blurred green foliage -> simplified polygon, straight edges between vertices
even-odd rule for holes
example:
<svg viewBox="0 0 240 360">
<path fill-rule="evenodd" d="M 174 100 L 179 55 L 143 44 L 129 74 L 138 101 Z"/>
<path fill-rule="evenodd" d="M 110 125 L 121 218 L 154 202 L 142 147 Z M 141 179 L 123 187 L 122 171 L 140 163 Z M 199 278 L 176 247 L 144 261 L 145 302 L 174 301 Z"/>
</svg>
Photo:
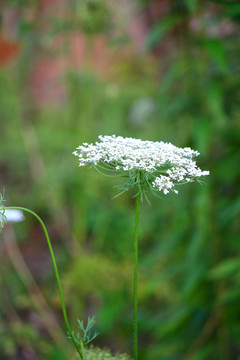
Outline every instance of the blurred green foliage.
<svg viewBox="0 0 240 360">
<path fill-rule="evenodd" d="M 139 1 L 138 8 L 148 19 L 148 28 L 145 39 L 145 53 L 121 51 L 135 46 L 130 36 L 126 44 L 109 43 L 120 56 L 106 76 L 99 76 L 93 67 L 68 66 L 58 82 L 64 86 L 64 96 L 59 101 L 43 103 L 37 101 L 31 91 L 31 74 L 42 53 L 57 57 L 60 53 L 48 54 L 44 40 L 49 34 L 41 25 L 45 15 L 39 12 L 35 22 L 20 11 L 19 28 L 16 37 L 21 44 L 21 52 L 16 60 L 0 69 L 0 94 L 1 138 L 0 164 L 1 186 L 6 188 L 7 204 L 30 207 L 44 218 L 49 227 L 60 268 L 69 311 L 74 328 L 75 319 L 95 315 L 100 336 L 95 340 L 98 346 L 111 348 L 115 352 L 132 353 L 132 296 L 131 292 L 133 243 L 134 201 L 129 193 L 112 200 L 117 193 L 117 180 L 102 177 L 90 169 L 78 168 L 77 160 L 70 154 L 82 142 L 94 142 L 99 134 L 112 134 L 137 137 L 144 139 L 169 141 L 178 146 L 190 146 L 200 151 L 199 163 L 202 169 L 211 170 L 205 185 L 191 184 L 180 189 L 179 194 L 151 200 L 151 205 L 142 204 L 140 214 L 140 229 L 139 330 L 140 360 L 240 360 L 240 261 L 239 224 L 240 202 L 239 188 L 240 178 L 240 131 L 239 20 L 240 8 L 236 1 L 222 1 L 172 0 L 165 6 L 166 13 L 150 21 L 153 7 L 162 3 L 153 1 Z M 7 256 L 8 251 L 4 237 L 1 246 L 1 291 L 4 295 L 0 299 L 0 346 L 1 360 L 27 359 L 27 351 L 35 359 L 68 359 L 71 355 L 66 345 L 56 344 L 41 321 L 31 296 L 31 284 L 26 286 L 16 263 Z M 59 299 L 46 244 L 40 231 L 34 220 L 28 217 L 25 222 L 14 226 L 14 231 L 27 264 L 41 288 L 44 296 L 63 327 Z M 101 8 L 96 16 L 96 22 L 81 27 L 88 35 L 91 29 L 92 39 L 108 27 L 109 13 L 114 18 L 114 6 L 109 9 L 107 2 L 99 1 L 104 10 L 103 18 Z M 65 32 L 71 37 L 70 14 L 66 11 L 66 27 L 55 21 L 49 31 L 51 38 Z M 31 4 L 13 1 L 3 7 L 3 13 L 12 7 L 37 8 L 38 2 Z M 73 31 L 79 26 L 82 14 L 74 14 Z M 98 359 L 112 358 L 104 353 Z M 72 1 L 68 10 L 76 11 Z M 87 0 L 76 5 L 86 6 Z"/>
<path fill-rule="evenodd" d="M 79 23 L 79 27 L 87 34 L 93 34 L 97 33 L 102 32 L 108 28 L 110 24 L 110 13 L 108 5 L 106 4 L 104 0 L 83 0 L 85 1 L 76 2 L 77 9 L 77 16 Z"/>
<path fill-rule="evenodd" d="M 93 360 L 130 360 L 130 357 L 127 355 L 118 355 L 114 356 L 107 350 L 96 348 L 90 348 L 86 353 L 86 359 Z"/>
</svg>

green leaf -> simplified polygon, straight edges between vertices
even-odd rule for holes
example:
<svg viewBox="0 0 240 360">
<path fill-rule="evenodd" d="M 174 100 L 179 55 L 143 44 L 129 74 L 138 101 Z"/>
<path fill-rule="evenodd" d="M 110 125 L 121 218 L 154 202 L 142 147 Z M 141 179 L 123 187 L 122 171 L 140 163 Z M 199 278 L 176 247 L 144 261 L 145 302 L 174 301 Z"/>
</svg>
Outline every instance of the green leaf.
<svg viewBox="0 0 240 360">
<path fill-rule="evenodd" d="M 204 39 L 200 42 L 200 46 L 201 46 L 208 52 L 212 59 L 219 67 L 223 72 L 225 72 L 229 69 L 228 68 L 226 53 L 225 48 L 221 40 L 215 39 L 211 39 L 207 38 L 209 39 Z"/>
<path fill-rule="evenodd" d="M 196 11 L 198 6 L 198 0 L 185 0 L 185 3 L 189 11 L 192 12 Z"/>
<path fill-rule="evenodd" d="M 203 279 L 205 271 L 205 265 L 200 263 L 201 264 L 196 264 L 195 268 L 190 273 L 189 271 L 189 275 L 186 279 L 184 286 L 182 290 L 182 294 L 185 296 L 189 296 L 190 295 L 196 291 L 196 289 L 202 279 Z"/>
<path fill-rule="evenodd" d="M 208 95 L 206 98 L 207 105 L 215 124 L 215 127 L 221 127 L 225 125 L 226 125 L 226 117 L 223 106 L 224 94 L 222 93 L 222 89 L 219 83 L 213 80 L 208 89 Z"/>
<path fill-rule="evenodd" d="M 237 259 L 232 259 L 226 260 L 222 262 L 209 272 L 209 278 L 213 280 L 221 279 L 230 277 L 240 270 L 240 258 L 235 258 Z"/>
<path fill-rule="evenodd" d="M 187 320 L 192 313 L 192 308 L 189 306 L 183 306 L 173 310 L 168 320 L 159 325 L 158 332 L 162 336 L 170 335 L 170 334 L 175 332 L 179 330 Z"/>
<path fill-rule="evenodd" d="M 146 45 L 148 49 L 153 47 L 157 45 L 158 41 L 169 31 L 177 25 L 182 19 L 177 15 L 172 15 L 168 16 L 162 20 L 153 27 L 148 36 Z"/>
<path fill-rule="evenodd" d="M 229 17 L 235 19 L 239 17 L 240 17 L 240 4 L 238 1 L 234 2 L 232 1 L 216 0 L 212 0 L 212 2 L 217 3 L 221 5 L 225 8 L 225 14 Z"/>
<path fill-rule="evenodd" d="M 240 294 L 240 290 L 239 286 L 238 286 L 228 289 L 227 290 L 224 294 L 221 295 L 219 299 L 220 303 L 225 303 L 223 304 L 230 303 L 235 301 L 239 301 Z"/>
</svg>

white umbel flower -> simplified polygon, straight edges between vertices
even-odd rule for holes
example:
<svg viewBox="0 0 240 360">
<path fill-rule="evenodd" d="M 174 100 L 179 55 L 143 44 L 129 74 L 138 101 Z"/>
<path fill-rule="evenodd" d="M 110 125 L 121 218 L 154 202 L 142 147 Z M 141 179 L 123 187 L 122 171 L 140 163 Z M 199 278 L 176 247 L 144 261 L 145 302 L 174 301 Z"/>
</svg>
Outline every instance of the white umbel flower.
<svg viewBox="0 0 240 360">
<path fill-rule="evenodd" d="M 21 210 L 13 209 L 6 209 L 4 214 L 6 217 L 8 222 L 20 222 L 24 220 L 24 216 L 22 211 Z"/>
<path fill-rule="evenodd" d="M 0 192 L 0 232 L 3 227 L 4 223 L 9 222 L 20 222 L 24 220 L 24 216 L 22 211 L 18 209 L 6 209 L 3 204 L 5 202 L 4 197 L 4 192 L 2 195 Z"/>
<path fill-rule="evenodd" d="M 5 209 L 1 211 L 0 212 L 0 224 L 2 224 L 2 227 L 5 222 L 20 222 L 24 220 L 24 216 L 22 211 L 15 209 Z"/>
<path fill-rule="evenodd" d="M 196 164 L 193 158 L 199 155 L 198 151 L 193 150 L 189 147 L 181 148 L 175 146 L 170 143 L 148 141 L 132 138 L 124 138 L 120 136 L 105 136 L 99 135 L 99 141 L 94 144 L 84 143 L 72 153 L 79 158 L 79 166 L 91 165 L 100 170 L 103 170 L 109 174 L 116 170 L 124 175 L 128 174 L 128 180 L 122 188 L 125 191 L 136 185 L 141 193 L 150 190 L 153 192 L 159 191 L 167 194 L 171 191 L 178 193 L 174 186 L 184 183 L 192 182 L 203 176 L 209 175 L 209 171 L 202 171 Z"/>
</svg>

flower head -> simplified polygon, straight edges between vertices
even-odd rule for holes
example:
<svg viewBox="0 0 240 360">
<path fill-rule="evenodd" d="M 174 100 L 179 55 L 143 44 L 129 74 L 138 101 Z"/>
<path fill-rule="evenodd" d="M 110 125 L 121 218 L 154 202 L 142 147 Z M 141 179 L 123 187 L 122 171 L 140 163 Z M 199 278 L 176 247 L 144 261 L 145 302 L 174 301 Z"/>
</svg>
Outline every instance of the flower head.
<svg viewBox="0 0 240 360">
<path fill-rule="evenodd" d="M 22 211 L 15 209 L 7 209 L 3 211 L 5 212 L 4 213 L 5 221 L 10 222 L 20 222 L 24 220 L 24 216 Z M 0 213 L 0 220 L 1 222 L 1 217 L 2 215 Z"/>
<path fill-rule="evenodd" d="M 19 222 L 24 220 L 24 216 L 22 211 L 21 210 L 13 209 L 6 209 L 3 205 L 4 201 L 4 194 L 1 194 L 0 192 L 0 232 L 6 222 Z"/>
<path fill-rule="evenodd" d="M 196 180 L 203 176 L 209 175 L 209 171 L 202 171 L 196 164 L 193 158 L 199 155 L 198 151 L 193 150 L 189 147 L 181 148 L 175 146 L 170 143 L 148 141 L 132 138 L 124 138 L 120 136 L 105 136 L 99 135 L 99 141 L 94 144 L 84 143 L 72 153 L 79 158 L 79 166 L 91 165 L 108 175 L 116 172 L 123 176 L 127 175 L 128 179 L 121 188 L 124 192 L 130 188 L 137 186 L 138 192 L 145 193 L 148 189 L 155 193 L 160 191 L 166 194 L 171 191 L 178 193 L 175 187 L 178 185 Z"/>
<path fill-rule="evenodd" d="M 13 209 L 6 209 L 2 208 L 1 210 L 0 208 L 0 228 L 2 228 L 6 222 L 20 222 L 24 220 L 24 216 L 22 211 Z"/>
</svg>

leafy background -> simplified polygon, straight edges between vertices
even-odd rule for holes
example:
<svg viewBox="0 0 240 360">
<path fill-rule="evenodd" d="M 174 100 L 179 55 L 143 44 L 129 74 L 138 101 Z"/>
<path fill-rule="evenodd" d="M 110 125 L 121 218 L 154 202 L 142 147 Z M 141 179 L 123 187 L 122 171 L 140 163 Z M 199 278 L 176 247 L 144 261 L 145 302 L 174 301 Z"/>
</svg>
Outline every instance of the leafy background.
<svg viewBox="0 0 240 360">
<path fill-rule="evenodd" d="M 139 346 L 139 360 L 240 360 L 240 259 L 239 226 L 240 198 L 239 192 L 240 170 L 240 78 L 239 74 L 240 32 L 240 4 L 236 1 L 209 1 L 185 0 L 120 2 L 100 0 L 84 0 L 56 2 L 13 0 L 1 3 L 0 62 L 0 117 L 1 121 L 0 164 L 0 186 L 6 190 L 6 204 L 30 207 L 45 220 L 52 239 L 59 266 L 72 327 L 76 328 L 77 318 L 86 320 L 88 316 L 96 315 L 97 329 L 101 333 L 94 343 L 99 347 L 108 347 L 111 351 L 132 354 L 132 295 L 134 201 L 129 193 L 113 200 L 117 184 L 114 179 L 102 177 L 91 170 L 78 167 L 72 152 L 82 141 L 94 142 L 99 134 L 117 134 L 145 139 L 169 141 L 178 146 L 190 146 L 200 151 L 199 165 L 211 173 L 204 185 L 193 184 L 180 188 L 179 194 L 151 200 L 151 206 L 142 203 L 140 217 Z M 66 336 L 56 284 L 48 251 L 42 232 L 35 220 L 27 216 L 25 222 L 14 225 L 8 224 L 1 235 L 0 252 L 1 289 L 0 308 L 0 360 L 21 359 L 71 359 L 73 355 Z"/>
</svg>

